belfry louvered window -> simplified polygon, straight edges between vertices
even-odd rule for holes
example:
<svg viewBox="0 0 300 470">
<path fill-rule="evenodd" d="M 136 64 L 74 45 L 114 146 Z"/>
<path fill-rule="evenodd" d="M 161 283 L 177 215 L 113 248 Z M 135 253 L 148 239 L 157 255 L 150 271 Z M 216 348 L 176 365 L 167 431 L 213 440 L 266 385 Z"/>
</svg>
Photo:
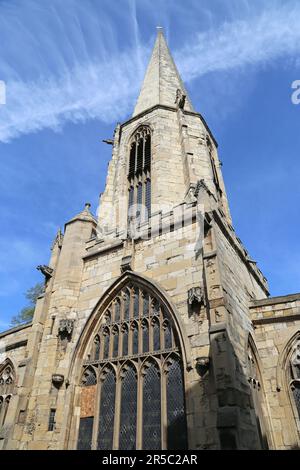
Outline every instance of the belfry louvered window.
<svg viewBox="0 0 300 470">
<path fill-rule="evenodd" d="M 173 320 L 162 304 L 147 288 L 134 284 L 126 284 L 112 301 L 102 316 L 102 320 L 91 340 L 91 353 L 87 352 L 81 380 L 81 411 L 78 435 L 78 448 L 100 449 L 105 450 L 117 449 L 121 450 L 144 449 L 150 450 L 171 449 L 187 449 L 187 437 L 183 367 L 179 343 L 173 324 Z"/>
<path fill-rule="evenodd" d="M 150 129 L 146 126 L 141 126 L 136 132 L 131 142 L 129 161 L 128 184 L 128 198 L 129 220 L 133 219 L 139 223 L 146 221 L 151 216 L 151 136 Z"/>
</svg>

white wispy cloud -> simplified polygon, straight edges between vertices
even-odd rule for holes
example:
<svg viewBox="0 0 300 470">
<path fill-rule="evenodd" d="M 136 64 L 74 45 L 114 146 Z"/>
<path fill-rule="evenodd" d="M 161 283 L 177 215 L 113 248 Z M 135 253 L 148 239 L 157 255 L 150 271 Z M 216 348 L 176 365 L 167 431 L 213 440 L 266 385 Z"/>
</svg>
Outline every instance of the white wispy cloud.
<svg viewBox="0 0 300 470">
<path fill-rule="evenodd" d="M 114 46 L 111 56 L 109 49 L 102 48 L 100 59 L 90 58 L 85 53 L 85 59 L 68 65 L 64 60 L 61 74 L 56 68 L 55 73 L 29 80 L 21 80 L 15 73 L 13 79 L 7 81 L 7 105 L 0 107 L 0 141 L 7 142 L 21 135 L 36 132 L 46 128 L 59 129 L 68 121 L 77 122 L 96 118 L 108 123 L 124 118 L 132 111 L 145 66 L 144 58 L 149 56 L 149 48 L 140 44 L 135 9 L 128 13 L 134 25 L 134 43 L 132 48 L 119 53 Z M 195 34 L 192 42 L 175 51 L 174 55 L 184 79 L 190 81 L 210 72 L 243 68 L 249 65 L 259 65 L 268 63 L 277 58 L 296 55 L 300 48 L 300 29 L 298 25 L 300 14 L 300 5 L 293 2 L 272 10 L 268 9 L 247 19 L 228 22 L 215 28 Z"/>
<path fill-rule="evenodd" d="M 300 49 L 300 30 L 299 26 L 300 4 L 290 3 L 274 10 L 267 9 L 257 16 L 249 19 L 224 24 L 216 30 L 213 28 L 209 31 L 197 34 L 193 43 L 186 46 L 175 55 L 180 64 L 183 77 L 187 80 L 191 80 L 209 72 L 227 70 L 253 65 L 266 64 L 280 57 L 289 56 L 299 53 Z"/>
</svg>

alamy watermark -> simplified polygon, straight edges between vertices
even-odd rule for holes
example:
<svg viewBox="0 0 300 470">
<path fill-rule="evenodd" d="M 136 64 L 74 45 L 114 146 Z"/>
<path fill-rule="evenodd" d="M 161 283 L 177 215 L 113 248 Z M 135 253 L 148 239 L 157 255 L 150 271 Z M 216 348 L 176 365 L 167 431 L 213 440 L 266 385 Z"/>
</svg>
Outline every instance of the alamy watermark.
<svg viewBox="0 0 300 470">
<path fill-rule="evenodd" d="M 0 105 L 5 105 L 6 103 L 6 85 L 4 81 L 0 80 Z"/>
<path fill-rule="evenodd" d="M 292 94 L 291 96 L 291 100 L 293 104 L 297 105 L 300 104 L 300 80 L 296 80 L 292 82 L 291 88 L 295 90 Z"/>
</svg>

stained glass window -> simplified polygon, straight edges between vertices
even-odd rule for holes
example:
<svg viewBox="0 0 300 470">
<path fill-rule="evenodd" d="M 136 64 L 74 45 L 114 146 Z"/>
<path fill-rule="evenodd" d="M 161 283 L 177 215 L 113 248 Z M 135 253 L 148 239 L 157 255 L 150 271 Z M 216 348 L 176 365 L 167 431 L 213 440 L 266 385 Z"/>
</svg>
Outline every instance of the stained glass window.
<svg viewBox="0 0 300 470">
<path fill-rule="evenodd" d="M 100 389 L 101 398 L 99 418 L 98 445 L 98 449 L 103 450 L 111 450 L 113 445 L 114 422 L 115 408 L 115 402 L 116 380 L 114 371 L 110 369 L 104 372 L 105 376 L 101 383 L 101 391 Z"/>
<path fill-rule="evenodd" d="M 136 448 L 136 431 L 137 409 L 137 384 L 136 373 L 133 367 L 131 365 L 125 373 L 122 381 L 121 396 L 120 428 L 119 443 L 119 450 L 132 450 Z"/>
<path fill-rule="evenodd" d="M 143 449 L 148 450 L 157 450 L 161 449 L 161 388 L 159 371 L 157 365 L 153 363 L 146 371 L 143 383 Z"/>
<path fill-rule="evenodd" d="M 92 436 L 90 425 L 97 440 L 96 448 L 108 450 L 115 449 L 127 450 L 139 448 L 148 449 L 186 449 L 186 433 L 183 372 L 179 343 L 175 343 L 172 339 L 176 334 L 173 330 L 170 314 L 158 298 L 141 285 L 129 282 L 121 289 L 101 317 L 95 333 L 91 352 L 86 352 L 87 361 L 84 365 L 81 381 L 81 387 L 95 385 L 94 391 L 99 408 L 96 419 L 81 418 L 78 448 L 90 448 Z M 139 407 L 137 401 L 137 383 L 141 386 L 139 397 Z M 107 324 L 107 313 L 111 313 L 109 326 Z M 162 432 L 168 422 L 167 432 Z M 162 370 L 166 374 L 161 381 Z M 166 403 L 166 407 L 161 406 L 162 401 Z M 98 343 L 100 354 L 98 359 Z M 88 394 L 93 392 L 87 389 Z"/>
</svg>

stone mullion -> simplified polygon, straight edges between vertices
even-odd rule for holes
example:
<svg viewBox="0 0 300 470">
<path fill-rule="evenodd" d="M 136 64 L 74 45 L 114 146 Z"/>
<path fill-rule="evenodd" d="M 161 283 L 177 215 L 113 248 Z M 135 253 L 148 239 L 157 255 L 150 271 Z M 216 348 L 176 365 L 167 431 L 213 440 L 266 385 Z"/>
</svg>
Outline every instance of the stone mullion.
<svg viewBox="0 0 300 470">
<path fill-rule="evenodd" d="M 143 396 L 143 388 L 142 384 L 143 380 L 141 372 L 141 370 L 140 369 L 137 378 L 137 420 L 136 441 L 136 450 L 141 450 L 142 448 L 142 444 L 143 412 L 142 408 Z"/>
<path fill-rule="evenodd" d="M 166 385 L 167 381 L 166 373 L 163 369 L 162 365 L 160 366 L 161 382 L 161 450 L 166 450 L 167 448 L 167 425 L 168 427 L 167 418 L 167 389 Z"/>
</svg>

